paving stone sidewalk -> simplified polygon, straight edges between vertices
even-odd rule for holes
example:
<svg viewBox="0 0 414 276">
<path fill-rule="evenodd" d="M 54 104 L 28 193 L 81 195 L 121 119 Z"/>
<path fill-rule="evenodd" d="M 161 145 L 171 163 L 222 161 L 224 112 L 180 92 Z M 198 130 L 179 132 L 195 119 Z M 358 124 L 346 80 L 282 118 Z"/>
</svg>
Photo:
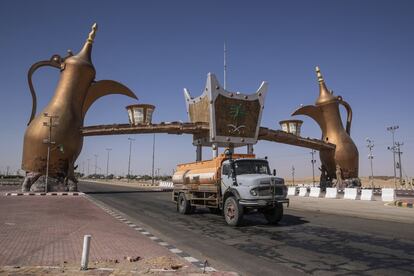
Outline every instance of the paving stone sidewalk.
<svg viewBox="0 0 414 276">
<path fill-rule="evenodd" d="M 87 234 L 92 235 L 90 258 L 91 267 L 115 267 L 127 263 L 124 257 L 140 257 L 136 263 L 126 265 L 126 269 L 138 271 L 156 269 L 172 269 L 171 266 L 178 266 L 180 274 L 199 273 L 200 269 L 154 242 L 125 224 L 115 219 L 83 196 L 75 197 L 12 197 L 0 196 L 0 274 L 8 269 L 32 266 L 28 269 L 36 270 L 36 266 L 64 266 L 79 267 L 82 251 L 83 236 Z"/>
</svg>

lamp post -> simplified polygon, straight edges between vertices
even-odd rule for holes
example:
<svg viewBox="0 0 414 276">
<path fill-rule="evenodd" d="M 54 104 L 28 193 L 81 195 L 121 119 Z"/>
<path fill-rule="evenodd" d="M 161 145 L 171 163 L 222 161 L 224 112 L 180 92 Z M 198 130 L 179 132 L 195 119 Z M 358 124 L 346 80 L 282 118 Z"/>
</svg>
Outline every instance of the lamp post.
<svg viewBox="0 0 414 276">
<path fill-rule="evenodd" d="M 314 154 L 317 152 L 314 150 L 311 151 L 312 159 L 311 161 L 312 165 L 312 170 L 313 182 L 313 186 L 315 186 L 315 171 L 314 169 L 316 161 L 314 158 Z"/>
<path fill-rule="evenodd" d="M 368 159 L 370 160 L 371 174 L 371 185 L 373 189 L 374 187 L 374 183 L 373 166 L 373 159 L 372 148 L 374 147 L 373 140 L 366 138 L 367 144 L 368 142 L 367 148 L 368 146 L 369 152 Z"/>
<path fill-rule="evenodd" d="M 401 146 L 403 146 L 403 143 L 397 142 L 395 144 L 396 150 L 396 154 L 397 152 L 399 161 L 398 163 L 399 173 L 400 183 L 400 188 L 402 185 L 402 167 L 401 154 L 402 154 L 401 150 Z"/>
<path fill-rule="evenodd" d="M 153 144 L 152 159 L 152 185 L 154 185 L 154 171 L 155 155 L 155 132 L 153 135 Z"/>
<path fill-rule="evenodd" d="M 87 174 L 89 178 L 90 172 L 90 159 L 87 159 Z"/>
<path fill-rule="evenodd" d="M 387 127 L 387 131 L 390 131 L 392 134 L 392 147 L 389 147 L 387 148 L 393 152 L 393 156 L 394 172 L 394 184 L 396 189 L 396 168 L 395 151 L 395 132 L 399 127 L 400 126 L 397 125 L 393 126 Z"/>
<path fill-rule="evenodd" d="M 96 154 L 94 155 L 95 159 L 95 172 L 94 173 L 96 178 L 97 174 L 97 165 L 98 155 Z"/>
<path fill-rule="evenodd" d="M 109 167 L 109 157 L 110 151 L 113 149 L 111 148 L 106 148 L 107 153 L 107 157 L 106 172 L 106 177 L 108 177 Z"/>
<path fill-rule="evenodd" d="M 295 168 L 296 167 L 292 166 L 292 179 L 293 187 L 295 184 Z"/>
<path fill-rule="evenodd" d="M 49 172 L 50 153 L 52 144 L 55 144 L 55 141 L 52 141 L 52 128 L 57 126 L 58 124 L 57 122 L 53 122 L 54 119 L 58 119 L 60 117 L 58 116 L 50 115 L 47 113 L 42 114 L 49 120 L 48 122 L 44 122 L 43 125 L 44 126 L 49 128 L 49 131 L 48 138 L 44 139 L 43 143 L 47 144 L 48 145 L 47 152 L 47 159 L 46 170 L 45 189 L 45 193 L 47 193 L 47 189 Z"/>
<path fill-rule="evenodd" d="M 130 170 L 131 156 L 132 142 L 136 140 L 132 138 L 128 138 L 128 139 L 130 143 L 129 148 L 129 152 L 128 167 L 127 181 L 129 182 L 130 176 Z"/>
</svg>

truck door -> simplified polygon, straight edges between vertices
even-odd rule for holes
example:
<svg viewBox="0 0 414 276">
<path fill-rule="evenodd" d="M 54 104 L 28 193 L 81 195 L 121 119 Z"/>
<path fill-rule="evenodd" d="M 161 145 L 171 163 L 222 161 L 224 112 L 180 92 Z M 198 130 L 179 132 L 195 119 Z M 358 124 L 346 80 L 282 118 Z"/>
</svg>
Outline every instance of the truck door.
<svg viewBox="0 0 414 276">
<path fill-rule="evenodd" d="M 222 168 L 221 179 L 222 177 L 221 186 L 222 193 L 232 186 L 233 180 L 231 175 L 231 171 L 230 164 L 226 163 L 228 164 L 223 164 Z"/>
</svg>

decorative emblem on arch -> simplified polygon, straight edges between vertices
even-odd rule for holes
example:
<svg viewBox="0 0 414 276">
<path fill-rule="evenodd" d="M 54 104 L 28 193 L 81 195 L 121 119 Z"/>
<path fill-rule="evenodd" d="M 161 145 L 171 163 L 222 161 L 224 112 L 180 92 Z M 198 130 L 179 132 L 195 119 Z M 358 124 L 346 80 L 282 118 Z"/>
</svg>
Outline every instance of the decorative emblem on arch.
<svg viewBox="0 0 414 276">
<path fill-rule="evenodd" d="M 204 122 L 209 123 L 210 128 L 209 137 L 205 137 L 203 144 L 208 145 L 215 142 L 221 146 L 225 146 L 232 144 L 236 146 L 256 143 L 260 126 L 262 112 L 264 105 L 264 101 L 267 91 L 267 82 L 263 82 L 255 94 L 243 94 L 239 92 L 234 92 L 228 91 L 222 88 L 214 74 L 209 73 L 204 91 L 199 97 L 191 98 L 190 94 L 186 88 L 184 91 L 188 115 L 191 122 Z"/>
</svg>

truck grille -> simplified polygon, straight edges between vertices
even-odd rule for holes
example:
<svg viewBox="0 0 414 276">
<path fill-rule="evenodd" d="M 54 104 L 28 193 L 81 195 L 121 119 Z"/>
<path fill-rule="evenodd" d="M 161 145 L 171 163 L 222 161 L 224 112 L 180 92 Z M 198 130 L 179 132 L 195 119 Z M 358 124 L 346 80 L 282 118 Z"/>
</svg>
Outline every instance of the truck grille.
<svg viewBox="0 0 414 276">
<path fill-rule="evenodd" d="M 272 186 L 263 186 L 258 188 L 258 195 L 261 196 L 271 196 L 272 194 Z M 283 187 L 281 186 L 275 186 L 275 195 L 283 195 Z"/>
</svg>

